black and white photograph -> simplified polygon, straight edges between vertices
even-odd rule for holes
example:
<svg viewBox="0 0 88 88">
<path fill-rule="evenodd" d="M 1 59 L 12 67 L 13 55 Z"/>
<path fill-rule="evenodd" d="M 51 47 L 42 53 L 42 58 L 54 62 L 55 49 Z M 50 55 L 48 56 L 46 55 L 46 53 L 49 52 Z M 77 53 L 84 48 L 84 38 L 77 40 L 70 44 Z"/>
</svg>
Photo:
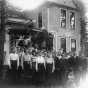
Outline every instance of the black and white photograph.
<svg viewBox="0 0 88 88">
<path fill-rule="evenodd" d="M 0 88 L 88 88 L 88 0 L 0 0 L 0 53 Z"/>
</svg>

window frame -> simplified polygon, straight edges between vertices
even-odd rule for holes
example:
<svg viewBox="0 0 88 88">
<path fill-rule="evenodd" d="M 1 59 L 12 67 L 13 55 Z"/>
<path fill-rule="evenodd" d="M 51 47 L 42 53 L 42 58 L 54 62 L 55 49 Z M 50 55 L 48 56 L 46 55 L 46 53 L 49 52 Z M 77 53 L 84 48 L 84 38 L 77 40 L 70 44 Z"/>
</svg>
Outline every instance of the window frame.
<svg viewBox="0 0 88 88">
<path fill-rule="evenodd" d="M 66 28 L 67 26 L 67 10 L 64 8 L 60 8 L 60 26 L 61 28 Z M 64 10 L 66 12 L 65 21 L 65 26 L 63 27 L 61 24 L 62 24 L 61 21 L 62 23 L 61 13 L 62 15 L 61 10 Z"/>
<path fill-rule="evenodd" d="M 74 51 L 72 52 L 76 51 L 76 41 L 77 43 L 76 39 L 71 39 L 71 51 Z M 74 43 L 73 47 L 74 46 L 73 48 L 72 46 L 73 42 Z"/>
<path fill-rule="evenodd" d="M 43 12 L 39 12 L 38 15 L 38 27 L 41 28 L 42 28 L 43 24 L 42 13 Z M 39 20 L 40 21 L 42 22 L 40 24 Z M 40 16 L 42 17 L 39 17 Z M 40 18 L 41 18 L 42 19 L 40 19 Z"/>
<path fill-rule="evenodd" d="M 75 30 L 76 28 L 76 13 L 74 11 L 70 11 L 69 14 L 69 25 L 70 29 Z M 70 16 L 71 18 L 71 13 L 75 14 L 74 15 L 74 27 L 72 29 L 71 24 L 71 20 Z"/>
</svg>

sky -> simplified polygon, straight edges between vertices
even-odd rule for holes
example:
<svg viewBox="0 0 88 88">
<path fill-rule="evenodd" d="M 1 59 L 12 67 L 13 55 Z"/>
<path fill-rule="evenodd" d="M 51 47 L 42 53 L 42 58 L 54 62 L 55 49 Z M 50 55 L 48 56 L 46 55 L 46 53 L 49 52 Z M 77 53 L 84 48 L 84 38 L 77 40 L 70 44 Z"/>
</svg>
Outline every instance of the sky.
<svg viewBox="0 0 88 88">
<path fill-rule="evenodd" d="M 9 3 L 10 4 L 23 10 L 31 10 L 35 9 L 39 6 L 43 4 L 46 0 L 7 0 Z"/>
<path fill-rule="evenodd" d="M 9 3 L 13 4 L 12 5 L 21 9 L 22 8 L 24 10 L 31 10 L 35 9 L 44 3 L 44 2 L 49 1 L 60 1 L 58 0 L 6 0 L 10 2 Z M 82 2 L 85 8 L 86 14 L 85 12 L 85 16 L 88 16 L 88 0 L 78 0 Z M 75 1 L 76 1 L 77 0 L 75 0 Z M 16 1 L 17 1 L 17 2 L 16 3 Z"/>
<path fill-rule="evenodd" d="M 87 16 L 88 18 L 88 0 L 81 0 L 85 8 L 86 14 L 85 12 L 85 16 Z"/>
</svg>

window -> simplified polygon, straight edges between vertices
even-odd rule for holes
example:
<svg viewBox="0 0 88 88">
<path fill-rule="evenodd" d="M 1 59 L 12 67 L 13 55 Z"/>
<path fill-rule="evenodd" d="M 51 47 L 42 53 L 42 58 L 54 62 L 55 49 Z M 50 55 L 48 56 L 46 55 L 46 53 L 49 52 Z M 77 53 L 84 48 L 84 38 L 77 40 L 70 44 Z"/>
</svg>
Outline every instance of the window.
<svg viewBox="0 0 88 88">
<path fill-rule="evenodd" d="M 71 39 L 71 51 L 76 51 L 76 40 L 75 39 Z"/>
<path fill-rule="evenodd" d="M 62 9 L 61 10 L 60 22 L 60 26 L 63 28 L 67 27 L 66 26 L 66 10 Z"/>
<path fill-rule="evenodd" d="M 74 12 L 70 12 L 70 27 L 71 29 L 75 29 L 75 13 Z"/>
<path fill-rule="evenodd" d="M 38 18 L 38 25 L 40 29 L 42 26 L 42 13 L 39 13 Z"/>
<path fill-rule="evenodd" d="M 62 48 L 65 53 L 66 51 L 66 38 L 61 38 L 61 48 Z"/>
</svg>

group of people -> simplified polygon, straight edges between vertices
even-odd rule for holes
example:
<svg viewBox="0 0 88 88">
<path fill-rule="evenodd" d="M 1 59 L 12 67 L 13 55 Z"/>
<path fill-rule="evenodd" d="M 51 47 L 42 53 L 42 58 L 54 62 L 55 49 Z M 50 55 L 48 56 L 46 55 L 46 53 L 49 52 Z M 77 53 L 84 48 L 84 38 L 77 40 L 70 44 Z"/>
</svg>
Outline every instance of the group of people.
<svg viewBox="0 0 88 88">
<path fill-rule="evenodd" d="M 22 49 L 19 48 L 14 50 L 10 53 L 9 58 L 9 63 L 10 61 L 9 68 L 19 69 L 18 68 L 20 67 L 25 70 L 31 69 L 35 69 L 37 71 L 41 70 L 39 69 L 44 69 L 49 72 L 54 72 L 56 68 L 56 65 L 59 65 L 58 61 L 63 60 L 68 60 L 69 58 L 73 59 L 71 58 L 75 58 L 78 56 L 75 54 L 71 53 L 65 54 L 67 53 L 63 53 L 63 50 L 61 50 L 57 53 L 54 51 L 46 51 L 45 49 L 41 50 L 36 49 L 32 48 L 29 48 L 25 50 L 23 49 Z"/>
<path fill-rule="evenodd" d="M 78 70 L 77 68 L 78 68 L 77 66 L 83 62 L 80 63 L 78 60 L 80 60 L 79 57 L 80 56 L 77 56 L 75 52 L 73 54 L 72 52 L 68 53 L 64 53 L 62 49 L 57 52 L 53 51 L 55 50 L 51 51 L 48 51 L 44 49 L 43 50 L 39 50 L 36 48 L 31 47 L 27 49 L 25 49 L 17 48 L 12 51 L 9 55 L 9 69 L 11 69 L 13 73 L 17 72 L 20 68 L 20 74 L 21 72 L 21 71 L 25 73 L 29 73 L 28 74 L 32 73 L 33 76 L 33 73 L 40 73 L 38 74 L 43 75 L 43 73 L 46 74 L 44 73 L 50 74 L 58 72 L 57 70 L 59 70 L 59 75 L 60 73 L 61 77 L 65 77 L 66 74 L 65 73 L 69 71 L 70 72 L 74 72 L 72 71 L 74 67 Z M 18 76 L 18 73 L 17 74 Z"/>
<path fill-rule="evenodd" d="M 16 49 L 12 51 L 9 56 L 9 63 L 10 61 L 9 68 L 12 69 L 18 69 L 20 66 L 24 71 L 25 72 L 26 72 L 31 69 L 37 71 L 43 70 L 47 70 L 49 72 L 54 72 L 55 70 L 55 63 L 52 52 L 48 51 L 49 52 L 43 51 L 45 50 L 40 51 L 36 49 L 28 49 L 26 50 Z"/>
</svg>

